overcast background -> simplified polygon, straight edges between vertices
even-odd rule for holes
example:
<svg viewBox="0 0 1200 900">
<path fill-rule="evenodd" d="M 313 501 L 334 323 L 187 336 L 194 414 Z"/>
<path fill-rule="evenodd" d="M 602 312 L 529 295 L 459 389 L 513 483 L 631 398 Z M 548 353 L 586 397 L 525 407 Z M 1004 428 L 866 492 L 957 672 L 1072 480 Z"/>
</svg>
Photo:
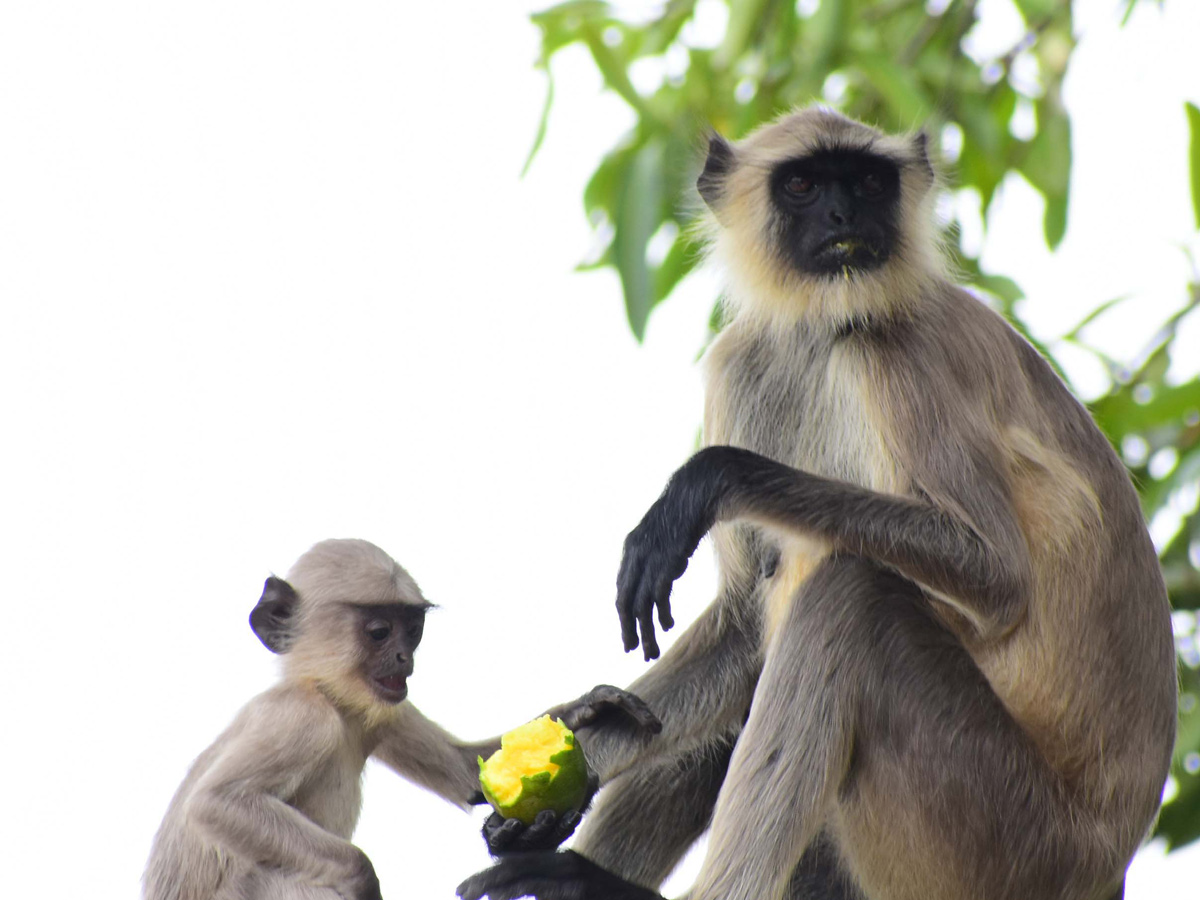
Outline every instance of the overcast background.
<svg viewBox="0 0 1200 900">
<path fill-rule="evenodd" d="M 367 537 L 392 553 L 442 608 L 429 619 L 409 697 L 428 714 L 464 737 L 498 733 L 602 680 L 623 685 L 645 669 L 639 655 L 623 656 L 611 600 L 621 541 L 695 443 L 702 402 L 696 363 L 715 283 L 698 275 L 652 317 L 644 347 L 629 336 L 615 275 L 571 271 L 590 246 L 580 198 L 586 176 L 629 117 L 578 51 L 556 59 L 557 99 L 544 148 L 526 179 L 518 179 L 544 97 L 528 3 L 37 2 L 0 7 L 0 541 L 4 579 L 0 651 L 6 771 L 2 778 L 5 897 L 134 898 L 153 832 L 188 764 L 277 669 L 245 624 L 263 582 L 322 537 Z M 1128 354 L 1182 297 L 1188 267 L 1180 246 L 1196 243 L 1187 196 L 1184 99 L 1200 100 L 1200 4 L 1168 0 L 1165 14 L 1142 8 L 1122 34 L 1115 0 L 1080 5 L 1081 42 L 1068 83 L 1077 147 L 1070 229 L 1058 255 L 1046 254 L 1031 190 L 1010 184 L 994 219 L 985 264 L 1023 284 L 1038 333 L 1053 338 L 1101 300 L 1134 291 L 1142 300 L 1093 327 L 1091 338 Z M 457 882 L 489 861 L 470 817 L 371 765 L 357 841 L 374 860 L 386 897 L 451 898 Z M 1152 846 L 1132 866 L 1127 897 L 1188 896 L 1200 879 L 1200 851 L 1163 856 Z M 689 623 L 711 595 L 714 569 L 704 547 L 674 593 L 676 619 Z M 1011 46 L 1014 23 L 1008 0 L 995 0 L 976 40 Z M 1099 390 L 1098 372 L 1082 354 L 1068 359 L 1081 390 Z M 1193 372 L 1200 349 L 1194 321 L 1180 341 Z M 694 858 L 668 887 L 677 895 L 689 884 Z"/>
</svg>

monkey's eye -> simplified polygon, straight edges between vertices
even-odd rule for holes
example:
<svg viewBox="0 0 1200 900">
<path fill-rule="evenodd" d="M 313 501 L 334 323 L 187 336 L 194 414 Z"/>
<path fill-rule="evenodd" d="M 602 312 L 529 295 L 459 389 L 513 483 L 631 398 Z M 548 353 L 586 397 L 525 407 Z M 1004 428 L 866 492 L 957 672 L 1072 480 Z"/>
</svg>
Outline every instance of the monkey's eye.
<svg viewBox="0 0 1200 900">
<path fill-rule="evenodd" d="M 785 189 L 790 193 L 794 195 L 801 196 L 809 194 L 815 186 L 814 182 L 811 178 L 801 175 L 794 175 L 789 178 L 785 184 Z"/>
<path fill-rule="evenodd" d="M 859 183 L 860 190 L 863 195 L 871 197 L 880 195 L 883 190 L 883 185 L 882 181 L 878 175 L 872 173 L 864 176 Z"/>
<path fill-rule="evenodd" d="M 373 620 L 366 625 L 366 632 L 369 638 L 376 642 L 381 642 L 387 639 L 391 633 L 392 629 L 391 624 L 382 620 Z"/>
</svg>

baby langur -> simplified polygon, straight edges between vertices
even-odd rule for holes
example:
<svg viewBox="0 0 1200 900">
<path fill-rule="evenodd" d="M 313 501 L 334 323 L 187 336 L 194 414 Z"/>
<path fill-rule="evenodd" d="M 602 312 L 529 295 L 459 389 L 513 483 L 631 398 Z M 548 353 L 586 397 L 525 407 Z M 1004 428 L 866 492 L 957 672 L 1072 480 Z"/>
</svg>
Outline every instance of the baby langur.
<svg viewBox="0 0 1200 900">
<path fill-rule="evenodd" d="M 995 312 L 948 280 L 931 233 L 935 180 L 923 137 L 892 137 L 823 108 L 789 114 L 733 145 L 714 135 L 698 188 L 711 213 L 714 258 L 723 270 L 732 320 L 708 351 L 704 447 L 680 469 L 626 541 L 616 591 L 625 647 L 658 657 L 654 622 L 671 627 L 670 591 L 702 537 L 712 530 L 720 568 L 718 595 L 708 609 L 632 688 L 663 719 L 662 735 L 651 742 L 614 730 L 579 735 L 592 764 L 607 782 L 572 851 L 505 860 L 459 887 L 465 899 L 534 896 L 542 900 L 646 900 L 710 822 L 708 849 L 689 900 L 1113 900 L 1122 894 L 1125 868 L 1154 820 L 1172 751 L 1176 709 L 1175 659 L 1166 593 L 1135 491 L 1114 449 L 1043 358 Z"/>
<path fill-rule="evenodd" d="M 284 580 L 271 576 L 250 618 L 252 629 L 268 648 L 283 655 L 281 682 L 249 702 L 222 735 L 197 759 L 173 799 L 155 839 L 144 878 L 145 900 L 378 900 L 381 890 L 370 860 L 350 841 L 360 811 L 362 774 L 367 757 L 375 757 L 401 775 L 463 808 L 478 800 L 477 756 L 493 753 L 500 740 L 463 743 L 426 718 L 404 698 L 429 604 L 410 575 L 379 548 L 363 540 L 330 540 L 319 543 L 299 558 Z M 643 704 L 620 690 L 602 685 L 578 700 L 549 711 L 576 729 L 614 708 L 631 714 L 650 725 L 656 724 Z"/>
</svg>

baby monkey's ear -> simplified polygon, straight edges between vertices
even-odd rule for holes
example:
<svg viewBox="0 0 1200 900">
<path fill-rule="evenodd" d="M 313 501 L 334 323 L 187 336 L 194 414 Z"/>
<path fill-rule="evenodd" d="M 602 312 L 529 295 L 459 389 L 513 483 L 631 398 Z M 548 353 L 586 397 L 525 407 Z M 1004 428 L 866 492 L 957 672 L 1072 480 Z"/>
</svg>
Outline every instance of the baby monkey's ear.
<svg viewBox="0 0 1200 900">
<path fill-rule="evenodd" d="M 250 626 L 261 642 L 274 653 L 284 653 L 289 650 L 294 639 L 293 625 L 299 597 L 290 584 L 274 575 L 266 579 L 261 597 L 249 617 Z"/>
</svg>

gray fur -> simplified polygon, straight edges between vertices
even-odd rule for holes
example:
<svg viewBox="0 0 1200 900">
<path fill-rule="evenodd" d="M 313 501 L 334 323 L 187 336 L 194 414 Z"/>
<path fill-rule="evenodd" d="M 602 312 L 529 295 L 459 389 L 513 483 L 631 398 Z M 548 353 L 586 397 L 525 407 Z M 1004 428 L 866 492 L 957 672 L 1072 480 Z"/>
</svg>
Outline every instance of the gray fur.
<svg viewBox="0 0 1200 900">
<path fill-rule="evenodd" d="M 713 812 L 709 851 L 689 900 L 767 900 L 810 895 L 804 859 L 839 883 L 827 895 L 893 900 L 1105 900 L 1119 891 L 1125 868 L 1155 818 L 1173 744 L 1177 679 L 1166 594 L 1135 492 L 1111 446 L 1043 359 L 997 315 L 946 279 L 927 236 L 930 180 L 919 143 L 884 136 L 823 110 L 807 110 L 782 119 L 738 145 L 707 184 L 717 256 L 728 272 L 734 319 L 709 350 L 705 450 L 671 481 L 676 486 L 717 470 L 720 500 L 715 531 L 722 582 L 715 602 L 657 664 L 631 686 L 663 719 L 663 734 L 651 744 L 613 731 L 581 737 L 592 761 L 612 784 L 580 834 L 576 849 L 635 881 L 655 884 L 691 837 L 686 829 L 653 830 L 662 817 L 679 817 L 681 779 L 649 777 L 727 744 L 750 709 Z M 836 283 L 772 270 L 771 235 L 779 233 L 760 199 L 770 163 L 864 133 L 901 165 L 907 248 L 869 279 L 850 272 Z M 720 445 L 746 448 L 783 465 L 746 467 Z M 700 790 L 692 819 L 704 818 L 712 797 Z"/>
<path fill-rule="evenodd" d="M 359 900 L 380 895 L 373 869 L 365 854 L 350 842 L 360 812 L 362 775 L 367 757 L 374 756 L 404 776 L 464 809 L 478 786 L 476 756 L 492 752 L 499 742 L 462 743 L 423 716 L 407 700 L 395 706 L 371 699 L 357 668 L 360 662 L 343 604 L 426 604 L 412 578 L 382 551 L 364 541 L 326 541 L 304 554 L 289 574 L 301 601 L 301 620 L 294 646 L 284 657 L 284 677 L 279 684 L 248 702 L 229 727 L 194 763 L 171 803 L 153 844 L 144 879 L 144 900 Z"/>
</svg>

